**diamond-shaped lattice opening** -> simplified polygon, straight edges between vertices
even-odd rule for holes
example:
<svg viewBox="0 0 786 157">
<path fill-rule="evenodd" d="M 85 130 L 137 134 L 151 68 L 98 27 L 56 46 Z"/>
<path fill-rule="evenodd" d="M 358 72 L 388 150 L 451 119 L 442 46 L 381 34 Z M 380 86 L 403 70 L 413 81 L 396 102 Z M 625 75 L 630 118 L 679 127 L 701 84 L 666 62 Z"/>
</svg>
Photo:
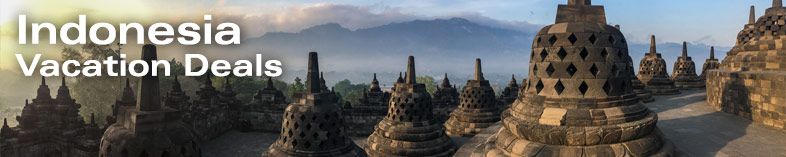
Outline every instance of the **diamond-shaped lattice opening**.
<svg viewBox="0 0 786 157">
<path fill-rule="evenodd" d="M 307 140 L 304 144 L 304 145 L 306 148 L 310 148 L 311 147 L 311 143 L 308 141 Z"/>
<path fill-rule="evenodd" d="M 608 38 L 609 43 L 614 44 L 616 40 L 615 39 L 613 36 L 609 36 L 609 40 Z"/>
<path fill-rule="evenodd" d="M 298 140 L 293 140 L 292 145 L 294 147 L 296 147 L 298 142 L 296 141 Z"/>
<path fill-rule="evenodd" d="M 586 93 L 588 89 L 588 85 L 584 82 L 581 82 L 583 83 L 579 86 L 579 90 L 582 94 L 582 95 L 586 94 Z"/>
<path fill-rule="evenodd" d="M 556 35 L 552 35 L 550 39 L 549 40 L 550 45 L 553 45 L 557 40 L 557 39 Z"/>
<path fill-rule="evenodd" d="M 574 43 L 578 40 L 577 37 L 573 34 L 571 34 L 568 38 L 568 39 L 571 43 L 572 44 L 576 44 Z"/>
<path fill-rule="evenodd" d="M 581 52 L 578 54 L 580 55 L 582 59 L 586 59 L 586 57 L 587 57 L 589 53 L 586 48 L 582 48 Z"/>
<path fill-rule="evenodd" d="M 595 76 L 597 76 L 599 72 L 599 70 L 596 66 L 596 65 L 593 64 L 591 68 L 590 67 L 590 72 Z"/>
<path fill-rule="evenodd" d="M 565 88 L 563 84 L 562 85 L 561 81 L 558 81 L 555 85 L 554 87 L 555 91 L 559 94 L 561 94 Z"/>
<path fill-rule="evenodd" d="M 537 75 L 538 69 L 537 65 L 533 65 L 533 67 L 532 71 L 534 75 Z"/>
<path fill-rule="evenodd" d="M 544 87 L 543 83 L 541 83 L 543 82 L 539 80 L 536 86 L 535 85 L 538 94 L 539 93 L 540 93 Z"/>
<path fill-rule="evenodd" d="M 539 35 L 536 40 L 538 44 L 539 43 L 541 42 L 541 37 Z"/>
<path fill-rule="evenodd" d="M 318 139 L 319 136 L 318 133 L 317 134 L 316 132 L 312 134 L 312 136 L 314 139 Z"/>
<path fill-rule="evenodd" d="M 303 132 L 302 132 L 298 135 L 302 138 L 303 138 L 307 135 Z"/>
<path fill-rule="evenodd" d="M 298 129 L 299 128 L 299 124 L 298 123 L 294 123 L 294 129 Z"/>
<path fill-rule="evenodd" d="M 311 130 L 312 127 L 311 124 L 307 124 L 306 127 L 307 130 Z"/>
<path fill-rule="evenodd" d="M 617 50 L 617 54 L 620 59 L 621 59 L 625 56 L 623 52 L 621 50 Z"/>
<path fill-rule="evenodd" d="M 291 137 L 293 134 L 292 130 L 289 130 L 288 132 L 288 136 Z"/>
<path fill-rule="evenodd" d="M 541 60 L 545 60 L 545 59 L 548 55 L 548 53 L 544 48 L 540 53 Z"/>
<path fill-rule="evenodd" d="M 569 75 L 570 73 L 570 76 L 572 76 L 577 72 L 577 68 L 571 63 L 566 69 L 566 73 L 567 71 Z"/>
<path fill-rule="evenodd" d="M 555 71 L 555 68 L 554 70 L 553 65 L 549 64 L 549 65 L 546 70 L 546 71 L 550 77 Z"/>
<path fill-rule="evenodd" d="M 565 56 L 566 58 L 567 52 L 562 48 L 560 48 L 557 54 L 560 58 L 562 60 L 564 60 Z"/>
<path fill-rule="evenodd" d="M 603 87 L 603 90 L 608 94 L 606 95 L 610 95 L 611 89 L 612 89 L 611 85 L 607 80 Z"/>
<path fill-rule="evenodd" d="M 606 48 L 602 49 L 601 54 L 603 58 L 606 58 L 608 55 L 608 53 L 606 49 L 604 49 Z"/>
<path fill-rule="evenodd" d="M 616 65 L 613 65 L 612 68 L 611 73 L 615 76 L 617 76 L 619 71 L 619 70 Z"/>
<path fill-rule="evenodd" d="M 534 58 L 535 54 L 535 52 L 533 49 L 530 57 L 530 58 Z"/>
<path fill-rule="evenodd" d="M 306 117 L 303 115 L 301 115 L 300 118 L 301 121 L 304 121 Z"/>
<path fill-rule="evenodd" d="M 595 44 L 597 40 L 597 37 L 593 34 L 589 37 L 589 41 L 593 44 Z"/>
</svg>

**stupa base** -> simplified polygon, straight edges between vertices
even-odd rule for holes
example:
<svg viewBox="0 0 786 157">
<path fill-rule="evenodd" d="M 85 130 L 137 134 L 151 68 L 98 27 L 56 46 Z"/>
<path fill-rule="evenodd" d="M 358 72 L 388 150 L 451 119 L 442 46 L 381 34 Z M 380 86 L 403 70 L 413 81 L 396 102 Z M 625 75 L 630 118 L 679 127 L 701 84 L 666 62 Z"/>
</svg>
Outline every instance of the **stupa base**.
<svg viewBox="0 0 786 157">
<path fill-rule="evenodd" d="M 663 157 L 669 157 L 674 156 L 675 148 L 671 142 L 662 137 L 662 133 L 656 128 L 651 134 L 638 139 L 620 143 L 600 145 L 584 146 L 548 145 L 517 138 L 509 131 L 503 127 L 497 134 L 488 138 L 485 143 L 478 146 L 474 149 L 471 155 L 473 157 L 497 157 L 520 156 L 605 156 L 640 156 Z"/>
</svg>

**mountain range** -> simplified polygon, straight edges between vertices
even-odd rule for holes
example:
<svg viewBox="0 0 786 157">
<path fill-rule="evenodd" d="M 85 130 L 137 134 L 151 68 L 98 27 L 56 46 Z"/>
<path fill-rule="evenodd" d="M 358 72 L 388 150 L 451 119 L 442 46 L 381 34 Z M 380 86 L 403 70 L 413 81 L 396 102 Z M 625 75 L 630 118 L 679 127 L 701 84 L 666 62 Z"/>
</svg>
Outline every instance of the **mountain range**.
<svg viewBox="0 0 786 157">
<path fill-rule="evenodd" d="M 370 81 L 372 73 L 380 73 L 380 82 L 391 82 L 396 79 L 397 73 L 405 69 L 407 56 L 415 56 L 419 75 L 430 75 L 441 80 L 443 73 L 450 73 L 449 78 L 457 80 L 451 83 L 463 84 L 460 80 L 470 79 L 473 72 L 475 58 L 481 58 L 483 62 L 483 70 L 487 78 L 504 86 L 508 81 L 511 74 L 515 74 L 519 79 L 525 77 L 528 72 L 529 55 L 534 36 L 537 32 L 526 32 L 520 30 L 538 30 L 536 29 L 506 29 L 483 25 L 463 18 L 452 18 L 448 19 L 418 20 L 383 25 L 375 27 L 351 30 L 334 23 L 318 25 L 296 32 L 271 32 L 259 37 L 244 39 L 241 47 L 231 49 L 237 53 L 261 53 L 271 58 L 282 60 L 285 72 L 282 79 L 288 81 L 305 75 L 307 52 L 314 51 L 319 52 L 321 70 L 326 72 L 329 85 L 345 78 L 357 83 Z M 658 50 L 666 60 L 670 71 L 675 60 L 681 54 L 682 44 L 666 42 L 657 44 Z M 699 74 L 703 63 L 709 56 L 709 45 L 688 43 L 688 52 L 696 63 Z M 649 51 L 649 43 L 635 43 L 629 42 L 629 52 L 637 68 L 639 60 Z M 729 47 L 716 47 L 716 58 L 722 59 Z"/>
</svg>

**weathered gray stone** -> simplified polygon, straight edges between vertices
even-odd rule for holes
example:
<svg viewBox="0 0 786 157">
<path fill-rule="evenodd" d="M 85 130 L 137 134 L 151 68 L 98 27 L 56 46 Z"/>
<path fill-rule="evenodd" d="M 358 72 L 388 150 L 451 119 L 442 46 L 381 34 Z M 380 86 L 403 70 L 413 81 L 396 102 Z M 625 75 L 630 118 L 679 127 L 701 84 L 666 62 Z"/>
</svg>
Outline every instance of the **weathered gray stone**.
<svg viewBox="0 0 786 157">
<path fill-rule="evenodd" d="M 366 153 L 346 136 L 342 108 L 333 100 L 335 96 L 330 90 L 324 90 L 322 86 L 315 80 L 320 80 L 317 53 L 312 51 L 309 55 L 306 92 L 295 94 L 290 105 L 286 109 L 283 116 L 282 128 L 279 139 L 268 148 L 261 156 L 339 156 L 343 157 L 358 156 L 366 156 Z"/>
<path fill-rule="evenodd" d="M 602 6 L 590 6 L 589 0 L 571 0 L 568 5 L 560 5 L 556 24 L 545 27 L 536 35 L 530 64 L 529 85 L 524 92 L 524 96 L 518 98 L 510 108 L 501 114 L 503 126 L 497 134 L 490 137 L 485 144 L 479 145 L 473 152 L 472 156 L 672 156 L 674 152 L 673 145 L 662 137 L 656 126 L 658 116 L 642 104 L 633 89 L 631 81 L 633 73 L 631 60 L 628 54 L 627 45 L 624 37 L 618 28 L 606 25 L 603 12 Z"/>
</svg>

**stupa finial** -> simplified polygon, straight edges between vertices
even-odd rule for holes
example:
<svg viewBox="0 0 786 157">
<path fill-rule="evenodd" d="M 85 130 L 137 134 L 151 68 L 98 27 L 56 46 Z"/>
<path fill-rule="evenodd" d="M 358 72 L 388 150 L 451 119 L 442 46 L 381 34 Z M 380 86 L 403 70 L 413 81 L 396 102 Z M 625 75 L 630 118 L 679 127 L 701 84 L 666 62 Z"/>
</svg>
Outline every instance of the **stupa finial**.
<svg viewBox="0 0 786 157">
<path fill-rule="evenodd" d="M 591 5 L 591 0 L 568 0 L 568 5 Z"/>
<path fill-rule="evenodd" d="M 657 52 L 656 53 L 656 48 L 655 35 L 652 35 L 651 37 L 650 52 L 652 54 L 656 54 Z"/>
<path fill-rule="evenodd" d="M 755 6 L 752 5 L 750 9 L 749 22 L 748 24 L 752 24 L 751 25 L 755 24 L 756 17 L 755 16 Z"/>
<path fill-rule="evenodd" d="M 414 56 L 409 56 L 408 58 L 408 62 L 406 74 L 406 78 L 405 82 L 408 84 L 415 84 L 417 83 L 416 79 L 415 68 L 415 63 Z"/>
</svg>

